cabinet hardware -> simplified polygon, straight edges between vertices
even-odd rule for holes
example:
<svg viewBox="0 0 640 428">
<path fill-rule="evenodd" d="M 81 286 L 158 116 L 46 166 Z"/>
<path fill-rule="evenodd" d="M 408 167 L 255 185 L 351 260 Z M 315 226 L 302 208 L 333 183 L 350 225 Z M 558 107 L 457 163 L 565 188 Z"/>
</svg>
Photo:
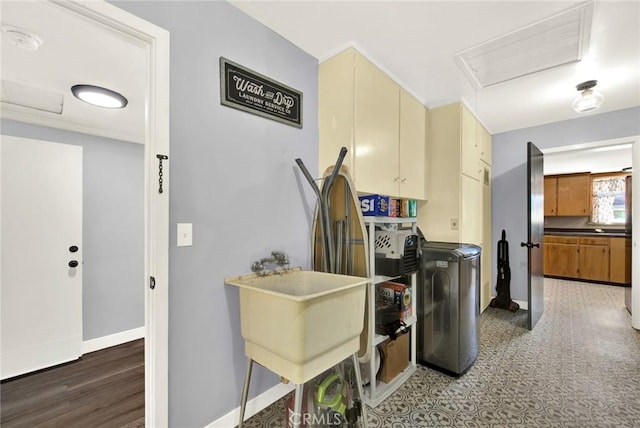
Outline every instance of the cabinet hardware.
<svg viewBox="0 0 640 428">
<path fill-rule="evenodd" d="M 156 282 L 154 277 L 152 276 L 150 276 L 150 281 L 149 285 L 150 289 L 154 290 L 156 286 Z"/>
<path fill-rule="evenodd" d="M 540 248 L 540 244 L 539 243 L 527 242 L 521 242 L 521 247 L 526 247 L 529 249 L 536 247 L 536 248 Z"/>
</svg>

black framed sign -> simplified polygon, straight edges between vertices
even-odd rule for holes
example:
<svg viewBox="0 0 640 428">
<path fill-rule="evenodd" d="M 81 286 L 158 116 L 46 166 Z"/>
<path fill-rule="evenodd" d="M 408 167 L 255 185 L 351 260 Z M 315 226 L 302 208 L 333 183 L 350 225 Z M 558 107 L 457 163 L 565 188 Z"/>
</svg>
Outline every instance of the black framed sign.
<svg viewBox="0 0 640 428">
<path fill-rule="evenodd" d="M 302 92 L 285 85 L 254 71 L 248 69 L 223 57 L 220 57 L 220 74 L 221 104 L 300 128 L 302 128 Z"/>
</svg>

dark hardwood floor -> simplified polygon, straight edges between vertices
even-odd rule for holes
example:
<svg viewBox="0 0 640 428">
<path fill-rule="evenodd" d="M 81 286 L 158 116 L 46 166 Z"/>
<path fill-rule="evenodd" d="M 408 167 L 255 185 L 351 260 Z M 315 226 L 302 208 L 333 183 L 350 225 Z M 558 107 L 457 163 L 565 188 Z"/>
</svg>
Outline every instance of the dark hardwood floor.
<svg viewBox="0 0 640 428">
<path fill-rule="evenodd" d="M 102 427 L 117 428 L 122 427 L 133 428 L 144 427 L 145 400 L 144 395 L 144 339 L 138 340 L 84 355 L 79 360 L 4 381 L 0 385 L 0 424 L 1 428 L 20 427 Z"/>
</svg>

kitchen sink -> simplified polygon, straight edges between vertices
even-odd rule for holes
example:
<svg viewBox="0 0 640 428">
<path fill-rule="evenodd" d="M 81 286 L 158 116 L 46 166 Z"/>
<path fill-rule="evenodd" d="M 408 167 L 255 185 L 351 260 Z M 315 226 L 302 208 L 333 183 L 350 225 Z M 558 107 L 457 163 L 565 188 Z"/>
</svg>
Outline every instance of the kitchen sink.
<svg viewBox="0 0 640 428">
<path fill-rule="evenodd" d="M 285 271 L 271 272 L 265 275 L 253 274 L 225 278 L 225 284 L 239 287 L 240 305 L 241 333 L 245 341 L 245 354 L 251 359 L 294 383 L 304 383 L 358 351 L 360 344 L 360 336 L 363 326 L 367 278 L 303 270 L 299 268 L 292 268 Z"/>
</svg>

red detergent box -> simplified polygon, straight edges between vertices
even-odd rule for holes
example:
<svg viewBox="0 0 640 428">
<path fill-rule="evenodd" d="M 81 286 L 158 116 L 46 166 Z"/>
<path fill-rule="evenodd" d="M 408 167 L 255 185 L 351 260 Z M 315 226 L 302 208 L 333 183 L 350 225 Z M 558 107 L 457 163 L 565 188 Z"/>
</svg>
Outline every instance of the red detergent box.
<svg viewBox="0 0 640 428">
<path fill-rule="evenodd" d="M 397 199 L 391 198 L 390 201 L 389 217 L 398 217 L 399 215 L 399 200 Z"/>
<path fill-rule="evenodd" d="M 384 301 L 396 304 L 400 313 L 400 319 L 405 321 L 412 315 L 411 294 L 411 287 L 407 285 L 388 281 L 390 282 L 384 282 L 378 285 L 378 292 Z"/>
<path fill-rule="evenodd" d="M 363 216 L 390 216 L 390 197 L 376 194 L 371 195 L 359 196 L 360 203 Z"/>
</svg>

